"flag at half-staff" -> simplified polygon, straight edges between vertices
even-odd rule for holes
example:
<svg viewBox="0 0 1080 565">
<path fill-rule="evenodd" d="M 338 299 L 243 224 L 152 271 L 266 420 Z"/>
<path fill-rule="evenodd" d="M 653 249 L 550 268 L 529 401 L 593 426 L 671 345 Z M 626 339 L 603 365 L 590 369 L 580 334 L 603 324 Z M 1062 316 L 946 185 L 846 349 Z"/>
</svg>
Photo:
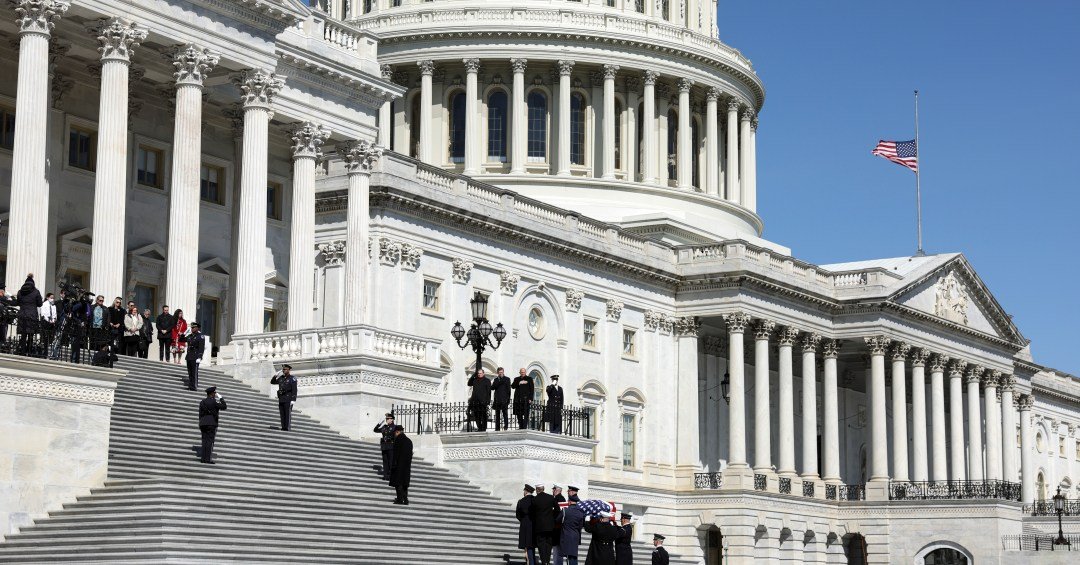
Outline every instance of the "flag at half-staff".
<svg viewBox="0 0 1080 565">
<path fill-rule="evenodd" d="M 872 150 L 872 154 L 886 159 L 918 173 L 918 144 L 916 140 L 902 141 L 892 141 L 880 140 L 877 146 Z"/>
</svg>

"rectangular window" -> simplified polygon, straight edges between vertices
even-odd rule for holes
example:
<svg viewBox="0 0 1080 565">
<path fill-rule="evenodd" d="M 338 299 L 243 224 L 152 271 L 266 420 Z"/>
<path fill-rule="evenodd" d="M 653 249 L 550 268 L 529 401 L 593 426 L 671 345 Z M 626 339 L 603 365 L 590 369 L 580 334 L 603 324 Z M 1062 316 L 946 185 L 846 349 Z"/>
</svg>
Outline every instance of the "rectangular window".
<svg viewBox="0 0 1080 565">
<path fill-rule="evenodd" d="M 264 332 L 271 332 L 276 331 L 276 313 L 274 310 L 266 309 L 264 312 Z"/>
<path fill-rule="evenodd" d="M 138 284 L 134 287 L 134 295 L 133 300 L 141 313 L 145 309 L 150 309 L 153 313 L 156 309 L 156 288 L 148 285 Z"/>
<path fill-rule="evenodd" d="M 96 143 L 97 133 L 87 128 L 76 126 L 71 126 L 69 132 L 69 149 L 68 164 L 70 166 L 90 171 L 94 171 L 96 167 Z"/>
<path fill-rule="evenodd" d="M 636 333 L 634 330 L 624 329 L 623 332 L 622 341 L 623 355 L 627 357 L 634 357 L 636 354 L 636 346 L 635 342 L 636 338 Z"/>
<path fill-rule="evenodd" d="M 163 188 L 163 152 L 158 149 L 143 145 L 137 147 L 137 182 L 142 185 L 157 188 Z"/>
<path fill-rule="evenodd" d="M 14 145 L 15 119 L 15 114 L 13 110 L 5 107 L 0 107 L 0 148 L 11 150 Z"/>
<path fill-rule="evenodd" d="M 216 325 L 218 317 L 218 301 L 212 298 L 200 297 L 197 303 L 196 321 L 200 326 L 201 331 L 212 343 L 216 332 Z"/>
<path fill-rule="evenodd" d="M 622 414 L 622 441 L 623 445 L 622 462 L 623 467 L 634 468 L 635 438 L 635 416 L 632 414 Z"/>
<path fill-rule="evenodd" d="M 200 176 L 200 195 L 202 200 L 205 201 L 223 205 L 225 188 L 224 181 L 224 168 L 203 163 L 201 167 Z"/>
<path fill-rule="evenodd" d="M 586 348 L 595 349 L 597 346 L 597 322 L 594 320 L 585 319 L 583 322 L 583 346 Z"/>
<path fill-rule="evenodd" d="M 1059 436 L 1059 441 L 1058 452 L 1060 457 L 1066 457 L 1065 446 L 1065 436 Z"/>
<path fill-rule="evenodd" d="M 439 311 L 440 305 L 440 297 L 441 285 L 438 281 L 430 280 L 425 280 L 423 287 L 423 309 L 430 311 Z"/>
<path fill-rule="evenodd" d="M 283 184 L 270 181 L 267 186 L 267 217 L 271 219 L 282 220 L 282 204 Z"/>
</svg>

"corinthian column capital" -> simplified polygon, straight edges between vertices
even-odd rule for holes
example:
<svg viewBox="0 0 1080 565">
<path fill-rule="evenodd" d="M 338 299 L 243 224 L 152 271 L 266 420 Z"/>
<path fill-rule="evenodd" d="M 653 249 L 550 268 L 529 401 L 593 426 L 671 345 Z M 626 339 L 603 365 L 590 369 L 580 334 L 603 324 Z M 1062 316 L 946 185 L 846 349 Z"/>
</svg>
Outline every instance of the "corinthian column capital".
<svg viewBox="0 0 1080 565">
<path fill-rule="evenodd" d="M 609 79 L 613 80 L 620 68 L 618 65 L 609 64 L 603 66 L 603 75 L 605 80 Z"/>
<path fill-rule="evenodd" d="M 348 174 L 370 174 L 375 162 L 382 157 L 383 149 L 368 141 L 364 140 L 356 140 L 342 143 L 337 146 L 336 150 L 345 163 Z"/>
<path fill-rule="evenodd" d="M 889 347 L 891 340 L 884 336 L 874 336 L 870 337 L 865 337 L 864 340 L 872 355 L 884 355 Z"/>
<path fill-rule="evenodd" d="M 729 333 L 744 333 L 752 318 L 747 314 L 743 312 L 734 312 L 724 315 L 723 317 L 728 329 Z"/>
<path fill-rule="evenodd" d="M 777 337 L 778 346 L 792 346 L 799 336 L 799 332 L 797 329 L 790 327 L 784 327 L 779 333 Z"/>
<path fill-rule="evenodd" d="M 479 72 L 480 66 L 480 59 L 476 58 L 470 58 L 466 59 L 462 59 L 467 73 L 475 73 Z"/>
<path fill-rule="evenodd" d="M 754 334 L 756 340 L 768 340 L 772 333 L 776 325 L 775 322 L 764 320 L 758 320 L 754 325 Z"/>
<path fill-rule="evenodd" d="M 727 105 L 728 112 L 738 112 L 740 106 L 740 102 L 736 99 L 733 98 L 728 101 L 728 107 Z"/>
<path fill-rule="evenodd" d="M 285 78 L 272 72 L 268 73 L 262 70 L 249 70 L 242 71 L 233 77 L 233 82 L 238 85 L 241 92 L 241 99 L 245 108 L 256 107 L 271 109 L 273 97 L 284 87 Z"/>
<path fill-rule="evenodd" d="M 524 73 L 526 69 L 527 65 L 527 59 L 521 58 L 510 59 L 511 66 L 514 73 Z"/>
<path fill-rule="evenodd" d="M 114 61 L 129 63 L 132 49 L 148 36 L 148 31 L 134 23 L 117 17 L 113 17 L 96 21 L 88 25 L 88 30 L 95 36 L 99 43 L 98 49 L 102 61 Z"/>
<path fill-rule="evenodd" d="M 689 92 L 694 85 L 694 81 L 690 79 L 684 78 L 680 78 L 677 82 L 677 87 L 680 92 Z"/>
<path fill-rule="evenodd" d="M 305 158 L 322 159 L 322 154 L 321 148 L 332 132 L 321 125 L 310 122 L 302 122 L 291 125 L 287 130 L 292 140 L 292 150 L 294 159 Z"/>
<path fill-rule="evenodd" d="M 911 347 L 908 343 L 898 342 L 893 345 L 892 350 L 892 359 L 895 361 L 901 361 L 906 360 L 909 351 Z"/>
<path fill-rule="evenodd" d="M 49 36 L 55 25 L 55 19 L 62 16 L 70 7 L 70 0 L 13 0 L 16 17 L 16 21 L 20 34 L 34 33 Z"/>
<path fill-rule="evenodd" d="M 174 47 L 166 51 L 165 56 L 170 58 L 175 69 L 173 75 L 177 85 L 191 85 L 201 87 L 206 76 L 219 62 L 220 56 L 208 49 L 202 48 L 194 44 L 189 44 Z"/>
<path fill-rule="evenodd" d="M 643 77 L 644 83 L 646 86 L 655 85 L 660 75 L 657 71 L 648 70 L 644 72 Z"/>
<path fill-rule="evenodd" d="M 830 358 L 834 359 L 838 357 L 840 346 L 841 346 L 839 341 L 834 339 L 826 339 L 823 343 L 823 354 L 825 358 Z"/>
<path fill-rule="evenodd" d="M 804 353 L 811 352 L 816 352 L 818 345 L 822 342 L 822 337 L 818 334 L 810 332 L 804 334 L 801 343 L 802 348 Z"/>
<path fill-rule="evenodd" d="M 718 100 L 721 94 L 721 92 L 718 88 L 714 87 L 709 87 L 706 91 L 706 100 L 709 102 L 714 102 Z"/>
<path fill-rule="evenodd" d="M 741 121 L 748 122 L 752 122 L 756 115 L 755 111 L 751 107 L 747 107 L 743 109 L 741 116 Z"/>
</svg>

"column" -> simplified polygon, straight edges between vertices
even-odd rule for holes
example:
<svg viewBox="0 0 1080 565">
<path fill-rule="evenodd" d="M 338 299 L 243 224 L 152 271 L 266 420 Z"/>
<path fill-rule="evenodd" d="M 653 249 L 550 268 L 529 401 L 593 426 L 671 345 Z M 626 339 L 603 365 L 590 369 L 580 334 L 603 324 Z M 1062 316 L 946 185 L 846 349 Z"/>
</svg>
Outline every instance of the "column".
<svg viewBox="0 0 1080 565">
<path fill-rule="evenodd" d="M 739 103 L 736 99 L 732 99 L 728 102 L 726 147 L 727 151 L 726 159 L 727 163 L 727 169 L 725 173 L 725 183 L 728 201 L 735 203 L 740 203 L 742 199 L 741 195 L 739 173 L 740 165 L 739 142 L 739 123 L 738 119 Z"/>
<path fill-rule="evenodd" d="M 124 295 L 125 238 L 128 159 L 128 79 L 131 50 L 147 36 L 147 31 L 118 17 L 95 22 L 87 29 L 98 38 L 101 57 L 101 80 L 94 197 L 93 241 L 91 253 L 90 289 L 110 297 Z"/>
<path fill-rule="evenodd" d="M 49 42 L 56 18 L 61 17 L 70 7 L 69 0 L 18 0 L 13 2 L 19 34 L 19 58 L 15 105 L 16 119 L 13 145 L 7 252 L 7 286 L 14 292 L 23 282 L 27 274 L 36 273 L 40 284 L 44 283 L 48 269 L 47 264 L 49 205 L 49 186 L 46 179 L 47 135 L 46 123 L 50 107 Z"/>
<path fill-rule="evenodd" d="M 929 353 L 924 349 L 918 349 L 912 352 L 911 400 L 913 425 L 912 430 L 912 480 L 916 482 L 926 482 L 928 478 L 928 454 L 927 450 L 925 374 L 925 364 Z"/>
<path fill-rule="evenodd" d="M 752 181 L 749 163 L 750 155 L 750 147 L 751 123 L 754 117 L 754 112 L 749 106 L 742 111 L 739 127 L 739 142 L 741 149 L 739 167 L 741 172 L 740 185 L 740 196 L 739 203 L 745 206 L 748 202 Z"/>
<path fill-rule="evenodd" d="M 991 480 L 1002 480 L 1001 432 L 1000 409 L 998 405 L 998 395 L 997 388 L 1002 374 L 998 371 L 989 371 L 983 377 L 985 412 L 986 442 L 986 479 Z"/>
<path fill-rule="evenodd" d="M 728 357 L 729 389 L 729 419 L 728 423 L 729 439 L 728 468 L 739 470 L 749 469 L 746 459 L 745 440 L 745 417 L 744 346 L 743 335 L 751 317 L 744 313 L 738 312 L 723 316 L 727 326 L 729 339 Z"/>
<path fill-rule="evenodd" d="M 466 72 L 466 130 L 464 175 L 475 175 L 480 173 L 481 149 L 480 117 L 478 107 L 478 95 L 477 76 L 480 66 L 480 59 L 463 59 Z"/>
<path fill-rule="evenodd" d="M 863 338 L 870 351 L 870 379 L 869 402 L 871 413 L 871 432 L 870 436 L 871 450 L 871 456 L 870 481 L 889 481 L 888 462 L 888 438 L 886 420 L 885 367 L 884 357 L 891 341 L 883 336 Z"/>
<path fill-rule="evenodd" d="M 798 336 L 798 331 L 793 328 L 787 327 L 780 331 L 778 337 L 779 352 L 778 359 L 778 427 L 779 457 L 778 474 L 787 477 L 793 477 L 797 475 L 795 468 L 793 378 L 792 347 Z"/>
<path fill-rule="evenodd" d="M 265 298 L 266 200 L 268 149 L 268 126 L 272 111 L 272 98 L 284 85 L 284 78 L 261 70 L 246 70 L 234 78 L 240 88 L 244 114 L 244 131 L 240 195 L 238 256 L 237 265 L 237 294 L 235 298 L 236 334 L 261 333 Z"/>
<path fill-rule="evenodd" d="M 289 330 L 299 330 L 313 327 L 313 308 L 315 261 L 315 186 L 316 164 L 322 157 L 321 147 L 330 136 L 330 131 L 317 124 L 306 122 L 291 127 L 289 133 L 292 139 L 293 175 L 288 305 L 289 313 L 287 321 Z"/>
<path fill-rule="evenodd" d="M 949 357 L 942 355 L 933 355 L 930 360 L 931 382 L 931 413 L 932 435 L 932 458 L 933 462 L 931 480 L 936 481 L 949 481 L 948 466 L 948 456 L 946 446 L 945 404 L 944 397 L 944 371 L 949 362 Z"/>
<path fill-rule="evenodd" d="M 699 391 L 699 372 L 698 339 L 701 323 L 696 317 L 681 317 L 676 320 L 675 329 L 677 335 L 678 357 L 678 429 L 696 429 L 700 426 L 698 405 Z M 691 482 L 694 474 L 700 467 L 699 433 L 678 434 L 676 464 Z"/>
<path fill-rule="evenodd" d="M 201 197 L 200 196 L 203 80 L 219 61 L 219 55 L 193 44 L 177 47 L 171 54 L 175 70 L 176 88 L 170 193 L 169 198 L 165 301 L 174 313 L 178 309 L 194 313 L 197 305 L 198 293 L 198 269 Z"/>
<path fill-rule="evenodd" d="M 965 376 L 965 382 L 967 386 L 968 414 L 968 474 L 969 480 L 980 481 L 984 480 L 983 465 L 982 434 L 982 421 L 980 411 L 980 384 L 984 370 L 983 366 L 973 366 Z"/>
<path fill-rule="evenodd" d="M 906 379 L 905 360 L 911 346 L 905 343 L 895 343 L 892 350 L 892 380 L 893 446 L 893 469 L 892 478 L 899 482 L 907 482 L 909 475 L 908 471 L 907 432 Z"/>
<path fill-rule="evenodd" d="M 390 147 L 391 143 L 392 123 L 394 118 L 392 114 L 392 102 L 393 98 L 386 94 L 380 106 L 378 125 L 379 129 L 378 134 L 378 143 L 384 147 Z M 392 82 L 393 70 L 392 65 L 384 64 L 380 66 L 382 78 L 388 82 Z"/>
<path fill-rule="evenodd" d="M 419 140 L 417 157 L 420 161 L 431 164 L 433 143 L 432 134 L 432 79 L 435 65 L 432 60 L 417 61 L 421 72 L 420 115 Z"/>
<path fill-rule="evenodd" d="M 754 472 L 759 473 L 773 473 L 771 458 L 771 431 L 770 426 L 771 412 L 769 383 L 770 379 L 769 362 L 769 339 L 775 327 L 775 322 L 760 320 L 754 326 L 755 344 L 755 378 L 754 387 L 755 409 L 755 422 L 754 437 L 755 457 Z"/>
<path fill-rule="evenodd" d="M 806 333 L 801 341 L 802 349 L 802 469 L 801 477 L 805 480 L 818 481 L 817 420 L 816 350 L 821 338 L 818 334 Z"/>
<path fill-rule="evenodd" d="M 344 292 L 344 323 L 348 325 L 364 323 L 369 315 L 369 307 L 365 298 L 369 293 L 368 266 L 369 256 L 368 247 L 370 223 L 369 200 L 370 175 L 375 162 L 381 158 L 383 149 L 363 140 L 347 142 L 338 146 L 337 151 L 345 163 L 348 176 L 348 199 L 346 237 L 345 287 Z"/>
<path fill-rule="evenodd" d="M 571 77 L 575 62 L 570 60 L 559 60 L 558 64 L 559 72 L 559 104 L 558 135 L 558 163 L 557 174 L 563 176 L 569 176 L 571 172 Z"/>
<path fill-rule="evenodd" d="M 1034 439 L 1031 426 L 1031 409 L 1033 405 L 1033 398 L 1029 395 L 1020 394 L 1015 407 L 1019 410 L 1020 416 L 1021 448 L 1021 462 L 1022 504 L 1030 504 L 1034 501 L 1035 493 L 1035 470 L 1033 466 L 1032 455 Z"/>
<path fill-rule="evenodd" d="M 964 436 L 963 407 L 963 371 L 967 364 L 959 361 L 953 361 L 949 366 L 950 390 L 949 394 L 950 432 L 950 473 L 949 478 L 954 481 L 966 479 L 965 445 Z"/>
<path fill-rule="evenodd" d="M 841 484 L 839 456 L 839 434 L 837 360 L 840 343 L 836 340 L 829 339 L 823 341 L 823 427 L 823 479 L 827 482 L 835 484 Z"/>
<path fill-rule="evenodd" d="M 706 160 L 707 164 L 706 187 L 706 193 L 715 196 L 719 195 L 719 151 L 717 103 L 720 93 L 719 89 L 711 86 L 706 93 Z"/>
<path fill-rule="evenodd" d="M 615 179 L 615 129 L 617 118 L 615 114 L 615 95 L 614 90 L 615 76 L 620 66 L 608 64 L 603 66 L 603 102 L 604 106 L 603 115 L 603 152 L 602 179 Z"/>
<path fill-rule="evenodd" d="M 1003 480 L 1010 482 L 1016 482 L 1018 476 L 1015 457 L 1017 448 L 1016 441 L 1016 408 L 1014 404 L 1014 395 L 1015 377 L 1011 375 L 1004 375 L 1001 380 L 1000 386 L 1001 394 L 1001 412 L 1003 448 Z"/>
<path fill-rule="evenodd" d="M 527 155 L 527 112 L 525 102 L 525 94 L 524 75 L 527 64 L 527 59 L 518 58 L 510 60 L 513 71 L 511 131 L 512 135 L 511 148 L 511 174 L 524 174 L 525 166 Z"/>
<path fill-rule="evenodd" d="M 744 202 L 744 206 L 752 211 L 756 211 L 756 131 L 758 127 L 758 117 L 755 113 L 750 123 L 749 142 L 744 150 L 746 153 L 746 164 L 743 170 L 744 180 L 743 198 Z"/>
<path fill-rule="evenodd" d="M 677 85 L 679 92 L 679 98 L 677 152 L 677 187 L 685 189 L 692 189 L 692 149 L 690 91 L 695 81 L 683 78 L 678 80 Z"/>
<path fill-rule="evenodd" d="M 646 184 L 655 184 L 657 180 L 657 144 L 655 90 L 655 85 L 660 73 L 653 71 L 645 71 L 644 76 L 643 110 L 642 121 L 642 163 L 643 177 L 642 182 Z"/>
<path fill-rule="evenodd" d="M 626 109 L 626 130 L 622 161 L 626 174 L 626 180 L 633 182 L 638 179 L 637 172 L 638 147 L 637 142 L 638 122 L 640 118 L 638 113 L 640 81 L 637 77 L 629 76 L 624 79 L 627 100 Z"/>
</svg>

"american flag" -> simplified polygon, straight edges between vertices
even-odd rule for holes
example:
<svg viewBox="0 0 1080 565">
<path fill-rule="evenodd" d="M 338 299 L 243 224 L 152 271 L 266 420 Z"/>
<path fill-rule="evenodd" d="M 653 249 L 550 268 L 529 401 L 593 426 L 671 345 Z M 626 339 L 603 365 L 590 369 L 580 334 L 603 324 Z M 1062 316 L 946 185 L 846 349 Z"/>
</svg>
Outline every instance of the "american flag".
<svg viewBox="0 0 1080 565">
<path fill-rule="evenodd" d="M 616 503 L 595 499 L 588 499 L 590 500 L 581 501 L 577 506 L 583 511 L 585 515 L 596 517 L 609 514 L 617 511 Z"/>
<path fill-rule="evenodd" d="M 915 140 L 905 141 L 892 141 L 880 140 L 877 146 L 873 149 L 872 154 L 883 157 L 888 160 L 908 168 L 914 172 L 918 173 L 918 165 L 917 144 Z"/>
</svg>

